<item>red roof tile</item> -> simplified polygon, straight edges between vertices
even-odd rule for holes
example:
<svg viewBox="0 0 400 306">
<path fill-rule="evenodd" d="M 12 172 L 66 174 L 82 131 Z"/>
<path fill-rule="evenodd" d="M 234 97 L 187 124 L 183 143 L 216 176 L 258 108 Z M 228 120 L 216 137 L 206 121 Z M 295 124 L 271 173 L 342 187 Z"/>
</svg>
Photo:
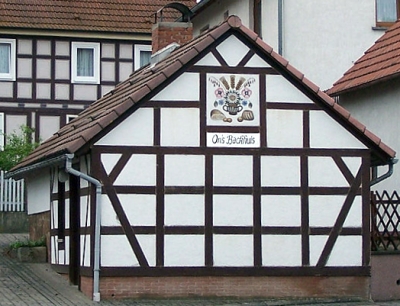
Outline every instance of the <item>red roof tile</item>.
<svg viewBox="0 0 400 306">
<path fill-rule="evenodd" d="M 358 59 L 355 63 L 338 81 L 334 83 L 333 87 L 328 90 L 327 93 L 332 96 L 339 95 L 339 94 L 372 84 L 391 78 L 396 77 L 400 75 L 400 21 L 397 21 L 392 27 L 388 29 L 386 33 L 377 40 L 373 46 L 368 49 L 362 57 Z"/>
<path fill-rule="evenodd" d="M 151 33 L 151 28 L 154 21 L 154 14 L 161 8 L 172 1 L 166 0 L 67 0 L 0 0 L 0 28 L 31 29 L 49 30 L 86 31 L 122 33 Z M 196 4 L 196 0 L 178 0 L 177 2 L 183 3 L 190 8 Z M 166 13 L 178 14 L 174 16 L 180 16 L 180 13 L 166 8 Z"/>
<path fill-rule="evenodd" d="M 380 139 L 369 131 L 360 123 L 352 117 L 349 112 L 339 105 L 295 68 L 288 64 L 286 60 L 273 51 L 271 47 L 258 38 L 254 40 L 254 35 L 247 36 L 248 30 L 242 32 L 243 26 L 239 24 L 240 20 L 238 17 L 231 17 L 216 28 L 205 33 L 183 46 L 177 49 L 169 56 L 152 67 L 147 66 L 135 72 L 125 81 L 117 85 L 115 89 L 91 105 L 69 124 L 60 129 L 55 135 L 46 141 L 18 165 L 12 169 L 11 175 L 22 173 L 31 166 L 49 158 L 56 157 L 66 153 L 78 153 L 103 133 L 102 129 L 108 129 L 117 124 L 122 112 L 130 111 L 137 103 L 146 101 L 153 93 L 160 86 L 169 78 L 179 74 L 185 67 L 181 62 L 186 63 L 196 59 L 202 51 L 213 44 L 216 38 L 230 31 L 237 32 L 267 58 L 269 62 L 277 71 L 285 74 L 297 87 L 302 89 L 313 101 L 319 105 L 331 115 L 343 123 L 366 144 L 381 163 L 386 163 L 395 156 L 395 152 L 387 146 L 382 143 Z"/>
</svg>

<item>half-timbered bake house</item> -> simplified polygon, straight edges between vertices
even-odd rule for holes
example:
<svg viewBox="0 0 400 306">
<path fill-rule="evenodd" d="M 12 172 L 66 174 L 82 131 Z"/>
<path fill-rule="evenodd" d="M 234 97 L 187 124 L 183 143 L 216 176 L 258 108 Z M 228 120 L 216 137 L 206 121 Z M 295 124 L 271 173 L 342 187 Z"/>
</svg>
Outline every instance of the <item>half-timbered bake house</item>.
<svg viewBox="0 0 400 306">
<path fill-rule="evenodd" d="M 370 167 L 390 164 L 396 153 L 386 145 L 251 31 L 234 15 L 221 24 L 175 50 L 162 61 L 142 68 L 89 107 L 13 169 L 10 175 L 27 179 L 29 205 L 39 211 L 51 207 L 50 263 L 56 271 L 68 274 L 84 293 L 95 298 L 158 296 L 317 297 L 368 298 L 370 269 L 369 202 Z"/>
</svg>

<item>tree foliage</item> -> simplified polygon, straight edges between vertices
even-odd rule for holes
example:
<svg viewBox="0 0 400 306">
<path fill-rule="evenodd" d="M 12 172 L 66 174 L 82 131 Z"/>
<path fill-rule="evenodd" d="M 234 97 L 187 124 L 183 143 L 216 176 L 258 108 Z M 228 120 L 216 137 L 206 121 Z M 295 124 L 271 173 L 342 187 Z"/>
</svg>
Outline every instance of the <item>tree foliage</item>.
<svg viewBox="0 0 400 306">
<path fill-rule="evenodd" d="M 19 132 L 14 131 L 14 132 L 5 136 L 6 141 L 5 142 L 4 150 L 0 151 L 0 169 L 5 171 L 9 170 L 20 162 L 24 158 L 32 152 L 36 148 L 39 146 L 39 143 L 32 141 L 32 136 L 35 130 L 27 126 L 21 126 Z"/>
</svg>

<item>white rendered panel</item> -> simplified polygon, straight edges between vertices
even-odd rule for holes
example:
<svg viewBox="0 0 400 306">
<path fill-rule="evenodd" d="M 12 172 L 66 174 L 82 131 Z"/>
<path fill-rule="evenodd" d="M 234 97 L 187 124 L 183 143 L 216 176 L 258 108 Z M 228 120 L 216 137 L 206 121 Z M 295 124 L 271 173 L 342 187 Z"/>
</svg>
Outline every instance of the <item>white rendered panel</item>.
<svg viewBox="0 0 400 306">
<path fill-rule="evenodd" d="M 70 61 L 68 60 L 56 60 L 55 63 L 56 70 L 55 72 L 55 76 L 57 80 L 68 80 L 70 76 Z"/>
<path fill-rule="evenodd" d="M 69 95 L 70 85 L 68 84 L 55 84 L 55 98 L 58 100 L 69 100 Z"/>
<path fill-rule="evenodd" d="M 13 97 L 13 82 L 0 82 L 0 97 Z"/>
<path fill-rule="evenodd" d="M 310 111 L 310 147 L 313 148 L 367 148 L 349 132 L 327 114 L 322 111 Z"/>
<path fill-rule="evenodd" d="M 58 246 L 57 242 L 58 236 L 54 236 L 50 238 L 50 262 L 51 264 L 55 264 L 59 263 L 57 261 L 58 259 L 56 255 L 58 252 Z"/>
<path fill-rule="evenodd" d="M 198 66 L 221 66 L 217 59 L 216 59 L 212 53 L 209 53 L 205 56 L 194 65 Z"/>
<path fill-rule="evenodd" d="M 137 154 L 133 154 L 127 163 L 124 168 L 118 176 L 114 184 L 115 185 L 135 185 L 156 186 L 156 155 Z"/>
<path fill-rule="evenodd" d="M 39 79 L 50 79 L 51 77 L 51 60 L 43 59 L 38 59 L 37 62 L 37 66 L 36 77 Z"/>
<path fill-rule="evenodd" d="M 196 266 L 205 266 L 204 257 L 204 235 L 165 235 L 164 258 L 164 266 L 168 267 L 179 266 L 185 266 L 189 267 Z"/>
<path fill-rule="evenodd" d="M 44 170 L 36 170 L 34 176 L 29 176 L 27 180 L 27 211 L 28 215 L 44 212 L 50 210 L 50 176 L 47 168 Z"/>
<path fill-rule="evenodd" d="M 70 261 L 69 262 L 70 248 L 70 238 L 69 236 L 65 236 L 65 250 L 62 252 L 64 253 L 62 257 L 61 255 L 59 256 L 64 258 L 64 263 L 68 265 Z"/>
<path fill-rule="evenodd" d="M 26 98 L 31 99 L 32 97 L 32 84 L 30 83 L 26 83 L 18 82 L 17 87 L 17 97 L 20 98 Z"/>
<path fill-rule="evenodd" d="M 132 59 L 133 55 L 133 46 L 130 44 L 121 44 L 120 46 L 119 57 L 121 58 L 128 59 Z"/>
<path fill-rule="evenodd" d="M 303 147 L 303 112 L 295 110 L 267 110 L 267 147 L 284 148 L 299 148 Z"/>
<path fill-rule="evenodd" d="M 313 157 L 309 157 L 309 185 L 312 186 L 335 187 L 345 187 L 349 186 L 349 184 L 335 162 L 331 157 Z"/>
<path fill-rule="evenodd" d="M 24 54 L 31 55 L 32 53 L 32 40 L 18 39 L 18 54 Z"/>
<path fill-rule="evenodd" d="M 322 236 L 310 236 L 309 240 L 310 242 L 310 266 L 316 266 L 326 243 L 327 242 L 328 236 L 324 236 L 320 235 Z"/>
<path fill-rule="evenodd" d="M 248 52 L 249 48 L 233 35 L 231 35 L 231 36 L 224 40 L 221 44 L 217 46 L 217 50 L 221 55 L 230 67 L 231 66 L 237 66 L 239 63 Z"/>
<path fill-rule="evenodd" d="M 262 265 L 265 266 L 302 266 L 302 254 L 301 239 L 301 235 L 262 235 Z"/>
<path fill-rule="evenodd" d="M 161 146 L 177 146 L 192 147 L 199 146 L 200 142 L 200 134 L 199 109 L 195 108 L 163 108 L 161 111 Z"/>
<path fill-rule="evenodd" d="M 31 78 L 32 76 L 32 59 L 28 59 L 20 58 L 19 60 L 18 58 L 17 72 L 17 76 L 20 78 Z"/>
<path fill-rule="evenodd" d="M 101 46 L 101 57 L 104 58 L 115 58 L 115 44 L 109 43 L 102 43 Z"/>
<path fill-rule="evenodd" d="M 342 159 L 345 163 L 348 169 L 350 170 L 354 177 L 356 176 L 361 166 L 362 160 L 362 158 L 360 157 L 342 157 Z"/>
<path fill-rule="evenodd" d="M 136 111 L 128 118 L 122 122 L 106 135 L 102 138 L 95 144 L 100 145 L 124 145 L 147 146 L 153 146 L 154 130 L 154 122 L 153 109 L 149 108 L 141 108 Z"/>
<path fill-rule="evenodd" d="M 121 158 L 122 154 L 118 154 L 101 154 L 101 161 L 105 170 L 107 174 L 108 176 L 112 170 L 120 158 Z"/>
<path fill-rule="evenodd" d="M 261 226 L 301 226 L 301 197 L 297 195 L 261 195 Z"/>
<path fill-rule="evenodd" d="M 49 84 L 41 83 L 37 83 L 36 86 L 36 98 L 39 99 L 50 99 L 51 97 L 51 85 Z"/>
<path fill-rule="evenodd" d="M 102 235 L 101 240 L 102 245 L 101 250 L 101 266 L 108 267 L 118 266 L 123 267 L 135 266 L 139 266 L 139 263 L 132 249 L 126 236 L 124 235 Z M 135 235 L 143 252 L 150 266 L 155 266 L 155 235 Z"/>
<path fill-rule="evenodd" d="M 101 65 L 102 72 L 101 75 L 101 80 L 103 81 L 107 81 L 114 82 L 115 80 L 115 63 L 113 62 L 102 62 Z"/>
<path fill-rule="evenodd" d="M 262 186 L 284 186 L 289 187 L 300 186 L 300 158 L 295 156 L 261 156 L 261 182 Z"/>
<path fill-rule="evenodd" d="M 223 156 L 215 155 L 213 158 L 213 165 L 214 169 L 213 178 L 214 186 L 253 186 L 253 160 L 252 156 L 235 156 L 227 155 Z"/>
<path fill-rule="evenodd" d="M 67 41 L 56 41 L 56 55 L 59 56 L 69 56 L 70 54 L 70 43 Z"/>
<path fill-rule="evenodd" d="M 181 226 L 185 225 L 198 226 L 204 226 L 205 215 L 204 206 L 204 195 L 187 194 L 171 195 L 166 194 L 165 197 L 165 215 L 164 224 L 167 226 Z"/>
<path fill-rule="evenodd" d="M 342 196 L 338 195 L 334 196 L 310 195 L 309 198 L 309 222 L 310 226 L 329 227 L 333 227 L 345 200 L 347 196 Z M 343 227 L 362 227 L 362 213 L 361 196 L 356 196 L 354 201 L 348 214 Z"/>
<path fill-rule="evenodd" d="M 97 98 L 97 85 L 74 85 L 74 97 L 72 97 L 76 100 L 84 100 L 95 101 Z"/>
<path fill-rule="evenodd" d="M 81 235 L 80 238 L 80 249 L 81 253 L 80 260 L 81 265 L 83 262 L 83 266 L 90 267 L 90 252 L 91 248 L 90 239 L 90 235 Z"/>
<path fill-rule="evenodd" d="M 39 55 L 51 55 L 51 43 L 50 41 L 38 40 L 37 43 L 37 48 L 36 53 Z"/>
<path fill-rule="evenodd" d="M 156 195 L 125 194 L 120 194 L 119 197 L 123 209 L 129 221 L 132 226 L 155 226 L 156 222 Z"/>
<path fill-rule="evenodd" d="M 120 226 L 121 224 L 117 215 L 107 195 L 102 195 L 101 198 L 101 225 L 104 226 Z"/>
<path fill-rule="evenodd" d="M 128 63 L 124 62 L 120 62 L 119 65 L 119 81 L 122 81 L 128 78 L 131 73 L 132 75 L 133 69 L 133 63 L 129 62 Z"/>
<path fill-rule="evenodd" d="M 69 199 L 65 199 L 65 210 L 64 221 L 65 229 L 69 229 L 70 227 L 70 217 L 69 219 L 70 213 L 70 201 Z"/>
<path fill-rule="evenodd" d="M 261 58 L 256 54 L 254 54 L 250 60 L 249 60 L 245 66 L 246 67 L 251 67 L 255 68 L 260 67 L 266 68 L 271 67 L 266 61 Z"/>
<path fill-rule="evenodd" d="M 205 183 L 205 157 L 202 155 L 165 155 L 165 186 L 203 186 Z"/>
<path fill-rule="evenodd" d="M 88 196 L 81 196 L 80 209 L 80 215 L 81 215 L 80 219 L 80 223 L 82 227 L 91 225 L 90 220 L 91 211 L 90 208 L 90 197 Z"/>
<path fill-rule="evenodd" d="M 213 226 L 253 226 L 253 197 L 250 195 L 213 195 Z"/>
<path fill-rule="evenodd" d="M 151 99 L 154 101 L 198 101 L 200 97 L 199 90 L 199 74 L 195 73 L 184 73 L 154 97 Z"/>
<path fill-rule="evenodd" d="M 281 102 L 302 103 L 313 103 L 300 91 L 288 81 L 280 75 L 266 75 L 266 98 L 267 102 Z"/>
<path fill-rule="evenodd" d="M 39 137 L 41 141 L 45 141 L 49 138 L 60 129 L 60 117 L 58 116 L 40 116 L 39 119 L 40 124 Z"/>
<path fill-rule="evenodd" d="M 213 235 L 213 242 L 214 252 L 213 256 L 214 260 L 214 266 L 227 266 L 225 267 L 234 266 L 254 266 L 253 247 L 253 235 Z"/>
</svg>

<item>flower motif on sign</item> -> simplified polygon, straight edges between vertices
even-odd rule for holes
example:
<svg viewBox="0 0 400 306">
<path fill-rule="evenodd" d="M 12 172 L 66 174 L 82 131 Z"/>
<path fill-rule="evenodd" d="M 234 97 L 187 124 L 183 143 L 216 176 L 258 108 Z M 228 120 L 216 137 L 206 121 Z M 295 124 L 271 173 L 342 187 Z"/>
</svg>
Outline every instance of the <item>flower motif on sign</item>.
<svg viewBox="0 0 400 306">
<path fill-rule="evenodd" d="M 235 118 L 238 122 L 246 121 L 250 121 L 254 120 L 254 115 L 252 109 L 253 106 L 249 99 L 250 99 L 253 91 L 249 88 L 256 80 L 252 77 L 247 79 L 242 76 L 238 77 L 233 74 L 228 77 L 223 76 L 218 79 L 214 77 L 210 77 L 209 80 L 216 88 L 214 92 L 215 94 L 214 109 L 211 110 L 210 117 L 213 120 L 219 120 L 230 124 Z"/>
</svg>

